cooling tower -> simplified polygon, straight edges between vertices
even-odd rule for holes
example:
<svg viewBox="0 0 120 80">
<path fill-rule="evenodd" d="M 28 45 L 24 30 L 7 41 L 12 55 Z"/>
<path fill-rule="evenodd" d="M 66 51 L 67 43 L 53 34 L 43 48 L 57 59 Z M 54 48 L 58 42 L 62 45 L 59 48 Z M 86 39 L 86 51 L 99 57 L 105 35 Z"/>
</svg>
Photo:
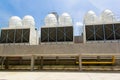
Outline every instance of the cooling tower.
<svg viewBox="0 0 120 80">
<path fill-rule="evenodd" d="M 62 26 L 72 26 L 73 25 L 71 16 L 67 13 L 63 13 L 59 18 L 59 25 Z"/>
<path fill-rule="evenodd" d="M 22 27 L 22 20 L 17 16 L 12 16 L 9 20 L 9 27 L 11 28 Z"/>
</svg>

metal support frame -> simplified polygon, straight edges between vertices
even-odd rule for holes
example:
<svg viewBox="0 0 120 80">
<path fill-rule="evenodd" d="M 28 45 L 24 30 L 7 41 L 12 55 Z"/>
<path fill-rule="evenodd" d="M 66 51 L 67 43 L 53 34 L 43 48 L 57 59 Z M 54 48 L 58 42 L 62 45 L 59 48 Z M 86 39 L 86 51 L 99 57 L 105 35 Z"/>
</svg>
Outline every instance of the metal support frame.
<svg viewBox="0 0 120 80">
<path fill-rule="evenodd" d="M 82 55 L 80 53 L 79 58 L 79 71 L 82 71 Z"/>
<path fill-rule="evenodd" d="M 56 56 L 56 64 L 60 63 L 59 62 L 59 58 L 60 57 Z"/>
<path fill-rule="evenodd" d="M 9 61 L 7 56 L 4 63 L 5 63 L 5 69 L 9 69 Z"/>
<path fill-rule="evenodd" d="M 1 69 L 3 69 L 4 65 L 3 67 L 6 57 L 2 57 L 1 62 Z"/>
<path fill-rule="evenodd" d="M 42 71 L 43 67 L 43 63 L 44 59 L 43 61 L 43 56 L 41 56 L 41 61 L 40 68 Z"/>
<path fill-rule="evenodd" d="M 31 71 L 35 70 L 34 69 L 34 65 L 35 59 L 34 61 L 35 56 L 33 54 L 31 57 Z"/>
<path fill-rule="evenodd" d="M 38 68 L 40 71 L 40 57 L 39 56 L 37 57 L 38 61 Z"/>
</svg>

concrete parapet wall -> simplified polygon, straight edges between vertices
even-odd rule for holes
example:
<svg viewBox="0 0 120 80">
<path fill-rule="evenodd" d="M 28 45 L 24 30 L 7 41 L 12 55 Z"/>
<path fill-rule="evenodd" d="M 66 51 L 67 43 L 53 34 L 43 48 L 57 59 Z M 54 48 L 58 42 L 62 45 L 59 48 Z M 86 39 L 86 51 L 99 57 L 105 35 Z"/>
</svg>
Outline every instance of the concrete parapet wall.
<svg viewBox="0 0 120 80">
<path fill-rule="evenodd" d="M 57 55 L 64 55 L 62 54 L 66 55 L 64 54 L 69 55 L 75 55 L 84 54 L 82 55 L 87 54 L 114 54 L 112 55 L 116 54 L 120 54 L 120 43 L 100 43 L 84 44 L 80 43 L 82 44 L 53 44 L 49 45 L 51 44 L 47 45 L 49 44 L 43 45 L 0 45 L 0 56 L 7 56 L 5 55 L 9 56 L 12 55 L 16 56 L 20 56 L 21 54 L 21 56 L 36 55 L 46 55 L 51 56 L 52 54 Z"/>
</svg>

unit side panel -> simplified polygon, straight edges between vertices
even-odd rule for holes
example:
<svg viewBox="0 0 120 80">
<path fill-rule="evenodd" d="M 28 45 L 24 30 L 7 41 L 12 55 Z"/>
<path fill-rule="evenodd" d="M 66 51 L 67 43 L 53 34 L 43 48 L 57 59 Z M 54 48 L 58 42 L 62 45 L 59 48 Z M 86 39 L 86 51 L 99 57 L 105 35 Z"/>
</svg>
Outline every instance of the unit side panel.
<svg viewBox="0 0 120 80">
<path fill-rule="evenodd" d="M 1 34 L 0 43 L 6 43 L 7 41 L 7 30 L 1 30 Z"/>
<path fill-rule="evenodd" d="M 7 43 L 15 43 L 15 31 L 17 30 L 13 29 L 14 30 L 10 29 L 12 30 L 8 30 L 8 34 Z"/>
<path fill-rule="evenodd" d="M 114 40 L 114 36 L 113 29 L 113 25 L 111 24 L 106 24 L 105 27 L 105 34 L 106 40 Z"/>
<path fill-rule="evenodd" d="M 68 41 L 73 41 L 73 27 L 65 27 L 66 39 L 66 41 L 70 42 Z"/>
<path fill-rule="evenodd" d="M 41 42 L 48 42 L 49 40 L 49 36 L 48 38 L 49 33 L 48 32 L 48 28 L 41 28 Z"/>
<path fill-rule="evenodd" d="M 117 40 L 120 40 L 120 24 L 116 24 L 114 25 L 115 27 L 115 35 Z"/>
<path fill-rule="evenodd" d="M 57 30 L 57 41 L 59 42 L 63 42 L 64 40 L 64 27 L 58 27 Z"/>
<path fill-rule="evenodd" d="M 30 33 L 30 29 L 23 29 L 23 41 L 22 39 L 23 42 L 21 43 L 28 43 L 29 41 Z"/>
<path fill-rule="evenodd" d="M 104 40 L 104 34 L 103 29 L 103 25 L 95 25 L 95 32 L 96 40 Z"/>
<path fill-rule="evenodd" d="M 87 25 L 86 27 L 85 25 L 86 35 L 86 40 L 89 41 L 93 41 L 94 39 L 94 29 L 93 25 Z"/>
<path fill-rule="evenodd" d="M 49 42 L 56 42 L 56 28 L 49 28 Z"/>
<path fill-rule="evenodd" d="M 18 29 L 16 30 L 15 41 L 16 43 L 20 43 L 23 42 L 23 38 L 22 40 L 23 36 L 23 30 L 22 29 Z"/>
</svg>

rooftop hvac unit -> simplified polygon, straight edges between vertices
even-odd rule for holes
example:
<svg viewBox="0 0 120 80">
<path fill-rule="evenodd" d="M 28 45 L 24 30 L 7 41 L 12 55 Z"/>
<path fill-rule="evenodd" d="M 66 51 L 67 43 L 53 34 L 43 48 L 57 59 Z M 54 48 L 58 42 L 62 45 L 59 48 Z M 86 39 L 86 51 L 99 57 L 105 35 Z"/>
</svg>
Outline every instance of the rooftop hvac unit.
<svg viewBox="0 0 120 80">
<path fill-rule="evenodd" d="M 59 25 L 62 26 L 72 26 L 73 25 L 71 16 L 67 13 L 63 13 L 59 18 Z"/>
<path fill-rule="evenodd" d="M 13 44 L 14 42 L 14 44 L 18 43 L 22 44 L 20 43 L 24 44 L 23 43 L 31 45 L 38 45 L 38 41 L 39 43 L 38 38 L 38 33 L 36 29 L 35 30 L 35 25 L 34 18 L 33 17 L 28 15 L 29 16 L 25 16 L 23 19 L 23 24 L 22 26 L 22 22 L 20 18 L 16 16 L 11 17 L 9 23 L 9 27 L 7 28 L 1 28 L 1 32 L 0 35 L 1 33 L 0 39 L 0 43 L 5 44 L 3 43 Z M 21 26 L 19 28 L 16 26 Z"/>
<path fill-rule="evenodd" d="M 7 44 L 11 44 L 15 43 L 13 44 L 22 43 L 23 45 L 23 43 L 31 45 L 38 45 L 38 35 L 37 30 L 36 30 L 33 28 L 16 28 L 18 29 L 14 28 L 2 28 L 1 30 L 0 43 L 4 44 L 9 43 Z"/>
<path fill-rule="evenodd" d="M 59 25 L 58 22 L 58 15 L 56 13 L 52 12 L 53 13 L 49 14 L 45 17 L 45 25 L 41 27 L 41 42 L 43 43 L 54 42 L 52 43 L 56 42 L 54 43 L 59 42 L 73 42 L 73 31 L 72 20 L 69 14 L 68 13 L 64 13 L 60 16 L 59 21 Z"/>
<path fill-rule="evenodd" d="M 12 16 L 9 20 L 9 27 L 11 28 L 22 27 L 22 20 L 17 16 Z"/>
</svg>

